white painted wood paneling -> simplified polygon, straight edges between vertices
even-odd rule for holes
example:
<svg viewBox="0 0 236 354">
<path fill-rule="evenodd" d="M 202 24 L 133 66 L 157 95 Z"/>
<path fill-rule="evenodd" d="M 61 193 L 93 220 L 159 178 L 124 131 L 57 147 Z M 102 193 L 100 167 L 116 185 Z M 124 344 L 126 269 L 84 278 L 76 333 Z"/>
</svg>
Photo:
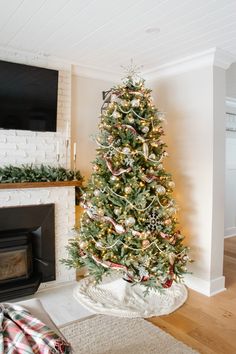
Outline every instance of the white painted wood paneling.
<svg viewBox="0 0 236 354">
<path fill-rule="evenodd" d="M 216 47 L 229 51 L 236 57 L 236 0 L 230 0 L 113 0 L 0 0 L 0 46 L 33 53 L 57 57 L 67 60 L 74 64 L 120 73 L 121 71 L 120 65 L 129 63 L 132 57 L 137 64 L 144 64 L 144 71 L 151 70 L 160 65 Z M 158 28 L 160 32 L 146 33 L 148 28 Z"/>
</svg>

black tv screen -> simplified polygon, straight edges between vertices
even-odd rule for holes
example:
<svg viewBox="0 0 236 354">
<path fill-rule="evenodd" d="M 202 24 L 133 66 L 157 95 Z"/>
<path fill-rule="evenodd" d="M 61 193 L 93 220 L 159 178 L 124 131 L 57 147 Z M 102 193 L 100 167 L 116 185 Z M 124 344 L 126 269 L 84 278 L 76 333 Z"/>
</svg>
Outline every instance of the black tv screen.
<svg viewBox="0 0 236 354">
<path fill-rule="evenodd" d="M 31 66 L 3 61 L 0 61 L 0 129 L 12 129 L 38 131 L 56 131 L 57 113 L 58 71 L 54 70 Z"/>
</svg>

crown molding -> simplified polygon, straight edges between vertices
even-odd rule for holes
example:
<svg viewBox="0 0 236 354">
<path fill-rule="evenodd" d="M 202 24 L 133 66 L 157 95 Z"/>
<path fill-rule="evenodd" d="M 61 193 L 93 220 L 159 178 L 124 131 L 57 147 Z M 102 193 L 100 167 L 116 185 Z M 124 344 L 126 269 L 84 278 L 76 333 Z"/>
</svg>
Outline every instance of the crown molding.
<svg viewBox="0 0 236 354">
<path fill-rule="evenodd" d="M 57 69 L 58 70 L 64 70 L 71 71 L 71 62 L 67 60 L 53 56 L 40 52 L 29 52 L 25 50 L 21 50 L 16 48 L 10 47 L 6 47 L 0 46 L 0 56 L 1 60 L 11 61 L 13 62 L 26 64 L 31 65 L 34 61 L 34 65 L 39 67 L 43 66 Z"/>
<path fill-rule="evenodd" d="M 183 58 L 157 67 L 148 71 L 143 72 L 144 79 L 151 80 L 164 76 L 175 75 L 197 69 L 202 67 L 209 66 L 214 66 L 222 68 L 226 70 L 235 60 L 236 62 L 236 57 L 235 57 L 229 53 L 218 48 L 211 48 L 209 50 L 189 56 Z"/>
<path fill-rule="evenodd" d="M 119 73 L 103 70 L 93 67 L 85 66 L 77 64 L 73 64 L 72 69 L 72 74 L 77 76 L 95 79 L 112 82 L 112 83 L 121 81 L 120 80 L 120 76 Z"/>
</svg>

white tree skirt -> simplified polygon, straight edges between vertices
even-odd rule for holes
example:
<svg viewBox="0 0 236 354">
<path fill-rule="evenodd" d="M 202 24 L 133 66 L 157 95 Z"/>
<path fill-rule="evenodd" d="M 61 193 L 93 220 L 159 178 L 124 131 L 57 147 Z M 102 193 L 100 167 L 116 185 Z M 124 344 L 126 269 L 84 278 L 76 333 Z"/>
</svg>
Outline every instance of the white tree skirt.
<svg viewBox="0 0 236 354">
<path fill-rule="evenodd" d="M 154 316 L 166 315 L 174 311 L 178 308 L 183 305 L 187 298 L 187 288 L 182 284 L 173 283 L 172 288 L 163 289 L 163 293 L 159 293 L 158 291 L 151 290 L 148 295 L 144 296 L 144 292 L 146 288 L 142 285 L 133 285 L 123 280 L 119 274 L 119 277 L 115 276 L 104 277 L 104 280 L 96 286 L 93 279 L 88 277 L 80 281 L 74 290 L 74 296 L 78 302 L 87 308 L 97 313 L 122 317 L 128 317 L 132 318 L 137 317 L 141 317 L 146 318 Z"/>
</svg>

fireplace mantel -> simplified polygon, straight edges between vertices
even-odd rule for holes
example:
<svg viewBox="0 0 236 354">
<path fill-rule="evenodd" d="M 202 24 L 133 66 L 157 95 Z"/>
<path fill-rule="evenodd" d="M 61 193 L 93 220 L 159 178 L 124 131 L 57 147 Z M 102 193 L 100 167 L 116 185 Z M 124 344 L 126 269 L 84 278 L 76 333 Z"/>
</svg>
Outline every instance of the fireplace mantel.
<svg viewBox="0 0 236 354">
<path fill-rule="evenodd" d="M 13 189 L 38 188 L 46 188 L 57 187 L 82 186 L 82 182 L 80 181 L 74 180 L 76 181 L 65 181 L 45 182 L 37 182 L 17 183 L 0 183 L 0 189 Z"/>
</svg>

